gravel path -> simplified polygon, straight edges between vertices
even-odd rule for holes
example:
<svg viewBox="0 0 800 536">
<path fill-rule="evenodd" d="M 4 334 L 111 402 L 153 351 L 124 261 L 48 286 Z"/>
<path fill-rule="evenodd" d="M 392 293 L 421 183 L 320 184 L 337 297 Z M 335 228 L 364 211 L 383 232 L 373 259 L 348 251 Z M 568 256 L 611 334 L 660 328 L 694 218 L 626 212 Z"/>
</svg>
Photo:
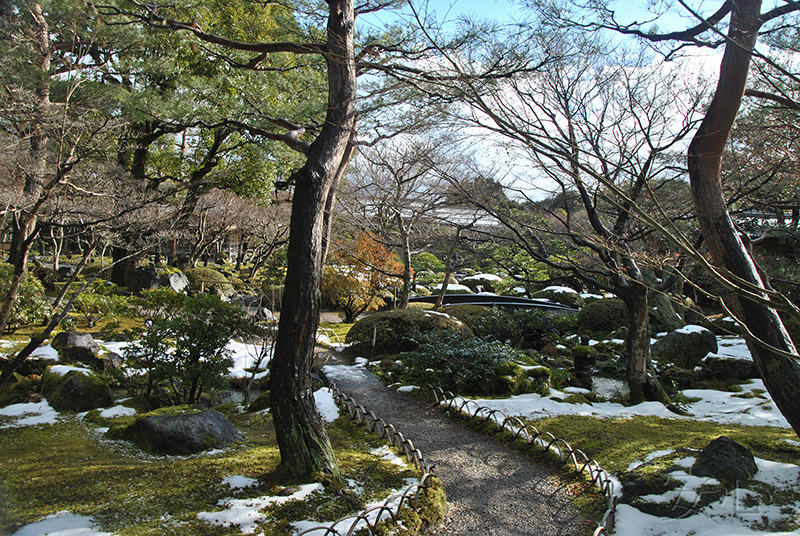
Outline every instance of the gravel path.
<svg viewBox="0 0 800 536">
<path fill-rule="evenodd" d="M 574 509 L 563 482 L 549 469 L 488 436 L 473 431 L 418 399 L 387 389 L 369 372 L 361 368 L 335 366 L 325 368 L 325 374 L 341 390 L 388 424 L 392 424 L 422 452 L 425 459 L 435 465 L 434 471 L 444 485 L 448 501 L 448 510 L 443 523 L 428 530 L 427 534 L 469 536 L 570 535 L 579 533 L 579 525 L 583 525 L 585 534 L 587 521 Z"/>
</svg>

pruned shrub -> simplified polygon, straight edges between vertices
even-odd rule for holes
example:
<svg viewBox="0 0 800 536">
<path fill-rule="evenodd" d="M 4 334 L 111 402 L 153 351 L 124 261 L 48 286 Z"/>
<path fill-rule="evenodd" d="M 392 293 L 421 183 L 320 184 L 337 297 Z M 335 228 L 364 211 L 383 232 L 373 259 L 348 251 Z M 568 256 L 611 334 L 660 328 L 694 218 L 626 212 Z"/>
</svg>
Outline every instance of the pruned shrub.
<svg viewBox="0 0 800 536">
<path fill-rule="evenodd" d="M 375 313 L 367 316 L 355 323 L 346 336 L 346 342 L 355 346 L 358 351 L 365 352 L 370 350 L 373 328 L 376 334 L 375 345 L 372 351 L 376 354 L 394 353 L 416 349 L 417 343 L 412 335 L 416 336 L 420 333 L 428 333 L 436 331 L 455 334 L 457 340 L 472 337 L 472 331 L 461 321 L 449 315 L 428 310 L 404 309 Z"/>
<path fill-rule="evenodd" d="M 499 308 L 479 305 L 453 305 L 442 309 L 448 314 L 464 322 L 478 338 L 489 341 L 496 341 L 511 344 L 517 344 L 519 337 L 519 331 L 512 319 L 511 315 L 504 310 Z"/>
<path fill-rule="evenodd" d="M 627 307 L 623 301 L 619 299 L 604 299 L 592 303 L 584 307 L 577 315 L 578 333 L 584 336 L 589 336 L 598 335 L 603 336 L 616 330 L 623 326 L 628 326 L 628 312 Z"/>
<path fill-rule="evenodd" d="M 550 343 L 556 343 L 563 332 L 559 327 L 562 323 L 566 326 L 570 326 L 565 317 L 554 317 L 549 314 L 537 309 L 521 309 L 513 312 L 511 316 L 517 335 L 515 345 L 525 349 L 532 349 L 540 351 Z"/>
<path fill-rule="evenodd" d="M 517 361 L 523 361 L 525 356 L 513 348 L 498 342 L 492 342 L 475 339 L 463 340 L 452 334 L 430 334 L 417 336 L 417 350 L 399 354 L 398 359 L 402 364 L 400 374 L 405 383 L 421 385 L 429 384 L 455 393 L 469 395 L 506 395 L 540 391 L 546 387 L 547 375 L 536 375 L 532 378 Z"/>
<path fill-rule="evenodd" d="M 232 286 L 229 284 L 229 280 L 220 272 L 214 269 L 206 267 L 188 268 L 184 272 L 190 283 L 190 289 L 194 291 L 202 291 L 209 292 L 213 291 L 221 295 L 228 293 L 232 290 Z"/>
<path fill-rule="evenodd" d="M 558 303 L 569 307 L 580 308 L 584 306 L 585 302 L 578 292 L 564 287 L 550 287 L 535 293 L 532 298 L 547 299 L 555 303 Z"/>
</svg>

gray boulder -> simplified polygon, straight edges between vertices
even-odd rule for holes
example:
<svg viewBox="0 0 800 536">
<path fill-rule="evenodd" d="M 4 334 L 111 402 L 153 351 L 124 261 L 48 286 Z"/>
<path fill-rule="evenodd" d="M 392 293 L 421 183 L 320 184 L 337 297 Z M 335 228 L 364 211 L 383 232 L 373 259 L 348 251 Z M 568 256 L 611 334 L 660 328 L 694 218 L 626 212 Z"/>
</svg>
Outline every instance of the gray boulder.
<svg viewBox="0 0 800 536">
<path fill-rule="evenodd" d="M 58 411 L 70 411 L 81 412 L 103 407 L 109 407 L 113 401 L 113 397 L 109 388 L 99 377 L 87 370 L 70 370 L 64 374 L 55 373 L 48 369 L 42 377 L 42 393 L 52 408 Z"/>
<path fill-rule="evenodd" d="M 652 355 L 659 363 L 672 364 L 684 369 L 693 370 L 709 352 L 716 353 L 718 348 L 715 334 L 706 328 L 691 325 L 671 332 L 654 343 L 651 348 Z"/>
<path fill-rule="evenodd" d="M 734 487 L 739 483 L 748 481 L 758 470 L 754 457 L 750 449 L 725 436 L 721 436 L 710 443 L 698 456 L 691 469 L 691 474 L 698 476 L 707 476 L 715 478 L 728 486 Z"/>
<path fill-rule="evenodd" d="M 189 288 L 189 281 L 185 274 L 174 269 L 148 266 L 146 267 L 137 267 L 126 272 L 126 285 L 129 290 L 137 294 L 143 290 L 155 288 L 169 288 L 176 292 L 183 292 Z"/>
<path fill-rule="evenodd" d="M 181 415 L 160 415 L 146 416 L 135 423 L 136 433 L 140 440 L 150 451 L 167 454 L 187 455 L 215 448 L 222 448 L 243 438 L 222 413 L 214 410 L 207 410 L 200 413 Z"/>
<path fill-rule="evenodd" d="M 699 379 L 704 380 L 709 380 L 724 381 L 729 380 L 742 381 L 759 377 L 753 361 L 750 360 L 708 356 L 700 364 Z"/>
<path fill-rule="evenodd" d="M 93 366 L 97 366 L 97 358 L 100 348 L 91 335 L 87 333 L 67 332 L 61 332 L 55 336 L 51 342 L 51 346 L 59 353 L 59 359 L 64 362 L 69 363 L 85 363 Z"/>
</svg>

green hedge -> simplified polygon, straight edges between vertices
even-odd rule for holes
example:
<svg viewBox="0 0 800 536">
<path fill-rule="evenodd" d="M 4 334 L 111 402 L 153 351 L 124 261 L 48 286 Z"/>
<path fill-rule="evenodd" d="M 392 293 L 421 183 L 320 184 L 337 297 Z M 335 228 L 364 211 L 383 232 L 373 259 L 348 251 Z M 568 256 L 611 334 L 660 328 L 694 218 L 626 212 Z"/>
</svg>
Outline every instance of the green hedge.
<svg viewBox="0 0 800 536">
<path fill-rule="evenodd" d="M 374 354 L 387 354 L 416 349 L 417 343 L 412 335 L 437 331 L 449 332 L 461 339 L 471 338 L 473 334 L 469 327 L 459 320 L 448 315 L 431 311 L 412 309 L 404 309 L 375 313 L 367 316 L 355 323 L 347 335 L 346 342 L 355 346 L 358 351 L 367 353 L 370 349 L 373 326 L 377 329 L 376 334 L 376 344 L 373 350 Z"/>
</svg>

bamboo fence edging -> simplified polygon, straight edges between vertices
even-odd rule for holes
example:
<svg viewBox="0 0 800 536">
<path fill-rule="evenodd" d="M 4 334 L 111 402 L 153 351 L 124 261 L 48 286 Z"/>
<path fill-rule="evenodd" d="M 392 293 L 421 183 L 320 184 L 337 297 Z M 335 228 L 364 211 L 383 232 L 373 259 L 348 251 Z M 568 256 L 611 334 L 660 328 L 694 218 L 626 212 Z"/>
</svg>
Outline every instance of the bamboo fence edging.
<svg viewBox="0 0 800 536">
<path fill-rule="evenodd" d="M 344 405 L 350 417 L 362 424 L 371 432 L 386 440 L 422 473 L 418 481 L 385 499 L 381 505 L 371 507 L 359 513 L 344 517 L 331 524 L 313 527 L 300 532 L 297 536 L 351 536 L 360 530 L 367 529 L 370 534 L 376 534 L 378 524 L 388 519 L 396 522 L 400 511 L 406 504 L 417 510 L 419 494 L 428 488 L 428 480 L 434 476 L 432 465 L 426 461 L 421 451 L 397 429 L 360 405 L 351 397 L 341 392 L 333 381 L 327 380 L 336 402 Z M 547 453 L 551 452 L 557 455 L 562 463 L 569 465 L 574 471 L 585 474 L 607 498 L 607 507 L 592 536 L 609 536 L 613 533 L 617 506 L 614 481 L 605 469 L 579 449 L 575 449 L 566 441 L 556 437 L 549 432 L 541 432 L 533 425 L 524 423 L 519 417 L 506 415 L 502 412 L 478 405 L 475 401 L 461 397 L 437 387 L 425 386 L 433 395 L 437 405 L 466 414 L 470 418 L 477 418 L 493 422 L 498 431 L 506 431 Z"/>
<path fill-rule="evenodd" d="M 413 442 L 396 429 L 394 425 L 385 423 L 385 421 L 355 402 L 353 398 L 339 391 L 334 382 L 329 380 L 328 383 L 336 402 L 344 405 L 350 417 L 362 424 L 371 432 L 386 440 L 404 456 L 407 463 L 412 464 L 422 473 L 418 481 L 409 485 L 402 491 L 392 494 L 379 505 L 373 506 L 359 513 L 346 516 L 330 524 L 323 524 L 303 530 L 297 536 L 351 536 L 357 532 L 366 529 L 373 535 L 377 533 L 377 528 L 380 522 L 390 520 L 397 523 L 402 508 L 407 506 L 418 510 L 419 495 L 427 490 L 430 480 L 434 475 L 431 465 L 426 462 L 420 450 L 414 447 Z"/>
<path fill-rule="evenodd" d="M 558 456 L 562 463 L 572 466 L 574 471 L 586 474 L 592 483 L 596 485 L 608 500 L 607 507 L 592 536 L 608 536 L 613 533 L 618 499 L 615 493 L 614 482 L 609 473 L 594 460 L 589 458 L 582 450 L 573 448 L 567 441 L 556 437 L 549 432 L 541 432 L 533 425 L 524 423 L 519 417 L 505 415 L 502 411 L 480 406 L 475 401 L 461 397 L 457 397 L 452 393 L 430 385 L 425 388 L 431 391 L 438 405 L 466 414 L 470 418 L 477 418 L 493 422 L 498 431 L 504 430 L 526 441 L 529 445 L 539 447 L 544 453 L 553 452 Z"/>
</svg>

